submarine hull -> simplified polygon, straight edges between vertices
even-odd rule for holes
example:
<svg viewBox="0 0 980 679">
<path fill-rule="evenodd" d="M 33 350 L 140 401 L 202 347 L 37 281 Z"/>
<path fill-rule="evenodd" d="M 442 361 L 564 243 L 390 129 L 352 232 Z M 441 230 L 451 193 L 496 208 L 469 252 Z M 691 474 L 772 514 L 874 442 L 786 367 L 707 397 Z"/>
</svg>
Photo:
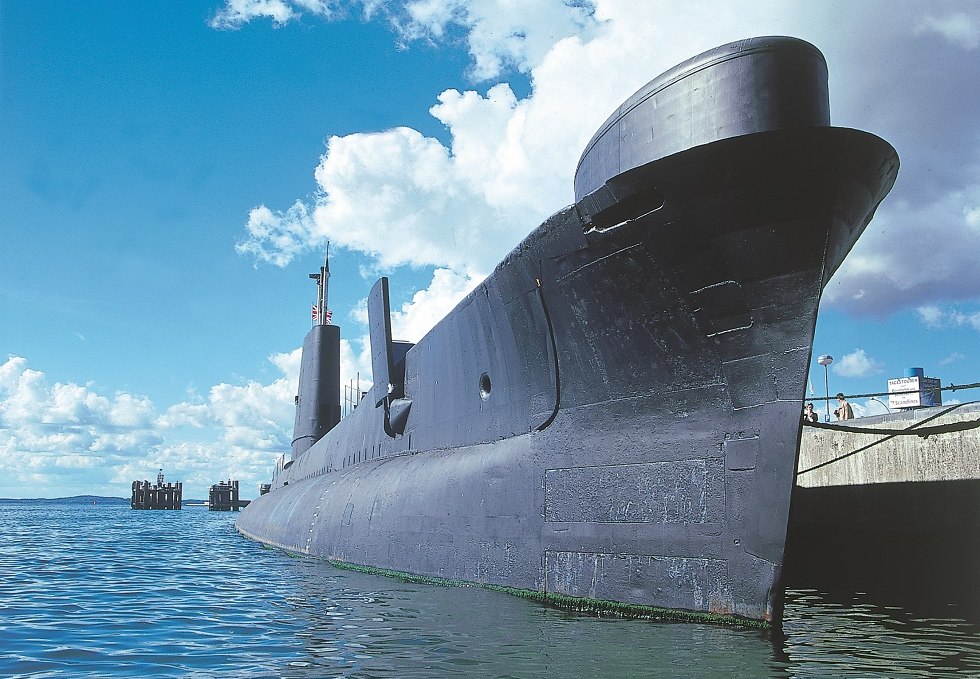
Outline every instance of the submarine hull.
<svg viewBox="0 0 980 679">
<path fill-rule="evenodd" d="M 825 112 L 808 110 L 799 125 L 747 130 L 625 163 L 620 153 L 606 182 L 583 178 L 579 200 L 535 229 L 464 301 L 405 355 L 401 402 L 411 406 L 399 432 L 392 432 L 383 395 L 377 391 L 279 475 L 272 491 L 252 502 L 237 520 L 238 531 L 265 544 L 346 564 L 595 600 L 771 622 L 781 618 L 779 582 L 800 432 L 800 414 L 820 292 L 863 230 L 896 177 L 898 159 L 889 144 L 867 133 L 818 124 Z M 618 113 L 617 144 L 628 138 L 620 121 L 643 105 Z M 607 161 L 611 155 L 600 133 L 590 144 Z M 806 49 L 803 67 L 822 77 Z M 701 59 L 690 72 L 712 67 Z"/>
</svg>

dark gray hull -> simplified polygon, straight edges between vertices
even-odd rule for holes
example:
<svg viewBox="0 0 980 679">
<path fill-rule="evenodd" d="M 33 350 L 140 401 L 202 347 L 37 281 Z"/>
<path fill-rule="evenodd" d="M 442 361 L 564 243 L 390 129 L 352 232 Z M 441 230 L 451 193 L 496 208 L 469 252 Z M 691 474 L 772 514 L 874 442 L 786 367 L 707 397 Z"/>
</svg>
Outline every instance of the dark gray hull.
<svg viewBox="0 0 980 679">
<path fill-rule="evenodd" d="M 403 401 L 411 404 L 401 433 L 391 437 L 379 386 L 355 411 L 290 463 L 269 493 L 252 502 L 236 523 L 241 533 L 271 545 L 340 562 L 423 575 L 601 600 L 759 620 L 779 619 L 779 581 L 800 430 L 800 409 L 820 293 L 893 183 L 898 162 L 890 145 L 867 133 L 827 127 L 824 61 L 812 46 L 787 39 L 757 39 L 712 51 L 736 55 L 676 68 L 662 88 L 613 118 L 587 150 L 576 182 L 580 200 L 535 229 L 475 291 L 406 354 Z M 621 150 L 659 115 L 692 108 L 669 87 L 689 86 L 684 74 L 707 86 L 760 129 L 737 129 L 732 136 L 692 129 L 687 145 L 654 144 L 641 157 Z M 802 88 L 815 103 L 793 120 L 774 122 L 759 114 Z M 744 89 L 745 73 L 768 62 L 779 65 L 766 81 L 766 97 Z"/>
</svg>

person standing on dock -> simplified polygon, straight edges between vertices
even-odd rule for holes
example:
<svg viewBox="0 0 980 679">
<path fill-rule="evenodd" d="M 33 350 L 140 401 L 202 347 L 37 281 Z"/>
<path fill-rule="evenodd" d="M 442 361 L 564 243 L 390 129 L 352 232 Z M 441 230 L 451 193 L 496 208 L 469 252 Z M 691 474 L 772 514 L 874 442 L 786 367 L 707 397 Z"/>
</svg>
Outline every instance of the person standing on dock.
<svg viewBox="0 0 980 679">
<path fill-rule="evenodd" d="M 836 396 L 838 403 L 838 407 L 834 412 L 836 415 L 838 420 L 848 420 L 855 419 L 851 405 L 846 400 L 843 393 L 839 392 Z"/>
</svg>

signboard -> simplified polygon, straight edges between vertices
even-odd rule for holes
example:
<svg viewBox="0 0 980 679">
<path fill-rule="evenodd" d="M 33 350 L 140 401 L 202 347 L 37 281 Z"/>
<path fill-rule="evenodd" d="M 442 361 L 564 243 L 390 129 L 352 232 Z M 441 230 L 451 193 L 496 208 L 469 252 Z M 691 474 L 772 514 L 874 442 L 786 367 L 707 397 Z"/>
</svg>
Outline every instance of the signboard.
<svg viewBox="0 0 980 679">
<path fill-rule="evenodd" d="M 942 404 L 939 378 L 920 377 L 916 376 L 888 379 L 889 409 L 899 409 L 941 405 Z M 910 393 L 895 393 L 897 392 L 912 392 Z"/>
<path fill-rule="evenodd" d="M 920 381 L 921 401 L 921 406 L 942 406 L 941 383 L 939 378 L 922 377 Z"/>
</svg>

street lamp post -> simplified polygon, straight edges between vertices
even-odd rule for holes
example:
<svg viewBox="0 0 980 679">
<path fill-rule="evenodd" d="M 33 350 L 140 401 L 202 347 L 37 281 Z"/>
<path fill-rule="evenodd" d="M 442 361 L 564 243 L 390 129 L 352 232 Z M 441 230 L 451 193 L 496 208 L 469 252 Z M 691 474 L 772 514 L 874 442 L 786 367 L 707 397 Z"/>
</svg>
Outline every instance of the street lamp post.
<svg viewBox="0 0 980 679">
<path fill-rule="evenodd" d="M 818 357 L 817 362 L 825 368 L 825 385 L 826 407 L 826 422 L 830 422 L 829 382 L 828 371 L 828 367 L 834 360 L 832 356 L 828 355 L 822 355 Z"/>
<path fill-rule="evenodd" d="M 868 399 L 877 402 L 886 408 L 887 413 L 891 415 L 891 412 L 889 406 L 879 399 L 875 397 L 871 397 Z"/>
</svg>

